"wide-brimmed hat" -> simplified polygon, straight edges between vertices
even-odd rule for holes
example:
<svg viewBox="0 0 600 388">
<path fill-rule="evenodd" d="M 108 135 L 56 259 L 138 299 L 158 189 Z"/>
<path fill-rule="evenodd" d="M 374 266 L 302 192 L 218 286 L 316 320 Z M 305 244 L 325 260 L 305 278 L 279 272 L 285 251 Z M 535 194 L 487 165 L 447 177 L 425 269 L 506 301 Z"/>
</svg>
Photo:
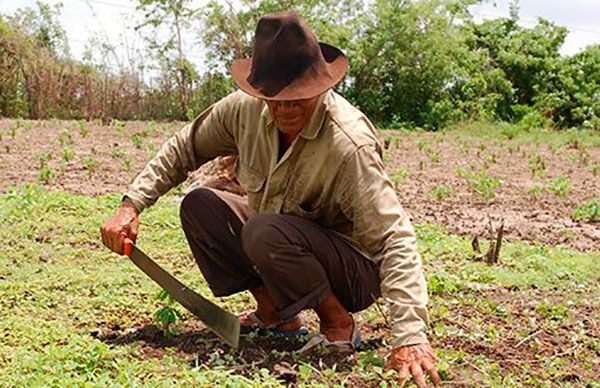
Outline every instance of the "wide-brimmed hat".
<svg viewBox="0 0 600 388">
<path fill-rule="evenodd" d="M 330 45 L 318 42 L 315 35 L 306 23 L 296 12 L 285 12 L 264 15 L 260 18 L 255 34 L 252 58 L 234 60 L 230 72 L 237 86 L 250 95 L 269 100 L 291 100 L 312 98 L 331 88 L 341 81 L 348 68 L 348 60 L 340 50 Z"/>
</svg>

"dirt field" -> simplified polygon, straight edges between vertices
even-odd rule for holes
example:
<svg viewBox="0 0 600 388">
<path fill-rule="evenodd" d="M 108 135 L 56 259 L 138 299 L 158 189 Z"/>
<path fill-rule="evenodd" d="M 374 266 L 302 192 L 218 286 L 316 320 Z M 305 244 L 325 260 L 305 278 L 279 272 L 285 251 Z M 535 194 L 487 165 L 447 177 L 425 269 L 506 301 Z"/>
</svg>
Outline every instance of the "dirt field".
<svg viewBox="0 0 600 388">
<path fill-rule="evenodd" d="M 157 386 L 178 385 L 217 386 L 225 384 L 276 386 L 284 383 L 327 386 L 340 385 L 375 387 L 395 380 L 383 370 L 390 336 L 383 316 L 376 305 L 354 316 L 363 334 L 363 347 L 351 356 L 318 353 L 302 358 L 295 353 L 307 339 L 287 340 L 244 333 L 239 350 L 224 345 L 179 306 L 184 317 L 176 323 L 176 335 L 168 338 L 152 316 L 162 304 L 153 297 L 160 289 L 128 261 L 105 250 L 98 237 L 98 227 L 114 210 L 125 187 L 164 141 L 182 124 L 114 123 L 108 126 L 80 122 L 0 120 L 0 219 L 5 222 L 0 230 L 0 311 L 11 311 L 0 322 L 0 385 L 17 386 L 103 385 Z M 430 295 L 431 341 L 438 355 L 441 376 L 449 385 L 466 386 L 596 386 L 600 381 L 600 335 L 598 324 L 600 305 L 600 224 L 593 219 L 593 207 L 577 222 L 573 212 L 588 200 L 600 201 L 600 134 L 569 132 L 511 132 L 515 128 L 498 126 L 488 128 L 475 125 L 441 133 L 381 132 L 382 143 L 388 145 L 383 158 L 401 201 L 415 223 Z M 184 186 L 144 214 L 140 246 L 186 284 L 206 295 L 210 294 L 197 269 L 179 225 L 177 206 Z M 498 265 L 487 265 L 472 250 L 471 239 L 479 235 L 485 249 L 490 219 L 495 227 L 505 220 L 505 240 Z M 254 308 L 250 296 L 245 293 L 215 300 L 234 314 Z M 304 312 L 305 323 L 315 332 L 319 328 L 313 313 Z M 210 165 L 200 176 L 210 177 Z M 43 186 L 22 185 L 29 181 Z"/>
<path fill-rule="evenodd" d="M 473 125 L 460 131 L 437 133 L 410 133 L 394 131 L 382 131 L 382 142 L 388 146 L 384 160 L 389 174 L 396 184 L 400 201 L 411 216 L 414 223 L 428 222 L 443 225 L 452 233 L 489 238 L 489 221 L 496 227 L 504 220 L 504 236 L 508 241 L 523 240 L 566 245 L 582 250 L 599 250 L 600 222 L 573 221 L 573 211 L 586 201 L 600 197 L 600 135 L 569 133 L 558 134 L 542 132 L 520 135 L 497 129 Z M 40 182 L 50 188 L 91 195 L 122 191 L 160 146 L 182 123 L 117 122 L 107 126 L 86 122 L 0 120 L 1 145 L 0 154 L 0 191 L 25 182 Z M 493 189 L 492 178 L 500 179 L 499 188 Z M 483 165 L 488 175 L 482 179 L 480 173 Z"/>
</svg>

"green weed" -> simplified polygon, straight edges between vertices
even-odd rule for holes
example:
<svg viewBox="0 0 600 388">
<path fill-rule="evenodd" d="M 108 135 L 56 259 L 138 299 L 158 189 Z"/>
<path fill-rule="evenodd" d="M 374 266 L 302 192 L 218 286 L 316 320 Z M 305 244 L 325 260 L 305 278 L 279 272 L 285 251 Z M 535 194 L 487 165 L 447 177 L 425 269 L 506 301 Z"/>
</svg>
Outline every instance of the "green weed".
<svg viewBox="0 0 600 388">
<path fill-rule="evenodd" d="M 62 157 L 65 162 L 68 162 L 73 160 L 75 156 L 75 153 L 73 149 L 66 147 L 62 149 Z"/>
<path fill-rule="evenodd" d="M 89 129 L 87 124 L 86 121 L 82 120 L 78 120 L 77 125 L 78 131 L 81 136 L 81 137 L 86 138 L 89 134 Z"/>
<path fill-rule="evenodd" d="M 591 222 L 600 221 L 600 199 L 590 199 L 576 207 L 572 214 L 572 219 L 576 221 Z"/>
<path fill-rule="evenodd" d="M 440 184 L 433 189 L 429 191 L 428 195 L 433 198 L 440 202 L 443 201 L 448 198 L 453 194 L 453 190 L 451 186 L 443 184 Z"/>
<path fill-rule="evenodd" d="M 495 197 L 497 189 L 501 186 L 501 181 L 497 178 L 488 175 L 484 166 L 478 173 L 460 168 L 457 169 L 457 174 L 466 181 L 470 189 L 482 198 L 488 204 L 492 202 Z"/>
<path fill-rule="evenodd" d="M 61 133 L 57 138 L 57 139 L 62 146 L 73 143 L 72 135 L 71 134 L 71 130 L 67 128 L 63 128 L 62 132 Z"/>
<path fill-rule="evenodd" d="M 535 152 L 537 153 L 532 153 L 528 160 L 528 166 L 532 176 L 544 176 L 547 170 L 546 164 L 543 158 L 539 152 Z"/>
<path fill-rule="evenodd" d="M 99 167 L 99 162 L 94 158 L 90 156 L 88 156 L 83 159 L 83 163 L 84 169 L 88 171 L 88 173 L 90 176 L 95 172 L 96 172 Z"/>
<path fill-rule="evenodd" d="M 566 199 L 570 196 L 571 192 L 571 184 L 568 178 L 562 176 L 558 176 L 553 180 L 550 183 L 547 189 L 555 194 L 559 198 Z"/>
<path fill-rule="evenodd" d="M 166 290 L 161 290 L 157 295 L 156 299 L 162 302 L 162 305 L 154 314 L 155 321 L 160 329 L 163 331 L 163 335 L 167 338 L 171 338 L 176 334 L 175 325 L 178 319 L 182 319 L 183 315 L 175 308 L 176 302 Z"/>
<path fill-rule="evenodd" d="M 396 189 L 403 184 L 408 176 L 410 176 L 410 172 L 405 168 L 399 168 L 390 178 Z"/>
</svg>

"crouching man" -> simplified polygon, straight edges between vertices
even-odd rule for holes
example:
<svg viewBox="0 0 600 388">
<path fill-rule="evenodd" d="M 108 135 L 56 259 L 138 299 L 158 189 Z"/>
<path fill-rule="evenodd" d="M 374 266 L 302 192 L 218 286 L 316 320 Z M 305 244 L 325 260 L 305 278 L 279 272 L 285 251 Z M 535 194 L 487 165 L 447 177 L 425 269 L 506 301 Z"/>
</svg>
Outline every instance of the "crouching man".
<svg viewBox="0 0 600 388">
<path fill-rule="evenodd" d="M 427 315 L 427 291 L 413 229 L 384 170 L 375 128 L 363 114 L 331 89 L 342 79 L 348 68 L 347 58 L 337 48 L 318 42 L 313 32 L 295 12 L 263 15 L 256 29 L 252 58 L 235 60 L 229 72 L 240 89 L 216 103 L 167 141 L 134 181 L 117 214 L 101 227 L 103 243 L 116 253 L 123 254 L 124 238 L 137 238 L 140 212 L 155 203 L 160 196 L 186 179 L 188 173 L 217 156 L 237 155 L 236 176 L 248 197 L 206 188 L 192 190 L 181 203 L 181 222 L 192 252 L 203 275 L 215 296 L 225 296 L 249 290 L 257 302 L 256 311 L 239 316 L 241 324 L 289 335 L 304 332 L 299 312 L 313 308 L 320 320 L 320 333 L 312 338 L 301 351 L 309 351 L 317 345 L 352 351 L 359 345 L 361 335 L 351 314 L 367 308 L 382 294 L 388 304 L 392 325 L 392 349 L 387 366 L 398 370 L 402 382 L 412 375 L 419 386 L 425 386 L 424 376 L 427 372 L 438 385 L 440 381 L 435 367 L 436 357 L 426 337 Z"/>
</svg>

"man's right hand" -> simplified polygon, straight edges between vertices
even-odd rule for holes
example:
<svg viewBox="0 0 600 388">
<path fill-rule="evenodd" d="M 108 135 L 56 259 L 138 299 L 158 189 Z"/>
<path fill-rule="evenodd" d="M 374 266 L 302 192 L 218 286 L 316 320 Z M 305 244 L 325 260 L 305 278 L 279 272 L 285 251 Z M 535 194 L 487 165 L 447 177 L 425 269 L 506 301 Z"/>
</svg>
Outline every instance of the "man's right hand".
<svg viewBox="0 0 600 388">
<path fill-rule="evenodd" d="M 139 214 L 132 201 L 126 198 L 122 203 L 121 207 L 114 217 L 104 222 L 104 223 L 101 227 L 101 233 L 103 244 L 115 253 L 124 254 L 124 243 L 125 237 L 135 241 L 137 237 L 139 225 Z"/>
</svg>

